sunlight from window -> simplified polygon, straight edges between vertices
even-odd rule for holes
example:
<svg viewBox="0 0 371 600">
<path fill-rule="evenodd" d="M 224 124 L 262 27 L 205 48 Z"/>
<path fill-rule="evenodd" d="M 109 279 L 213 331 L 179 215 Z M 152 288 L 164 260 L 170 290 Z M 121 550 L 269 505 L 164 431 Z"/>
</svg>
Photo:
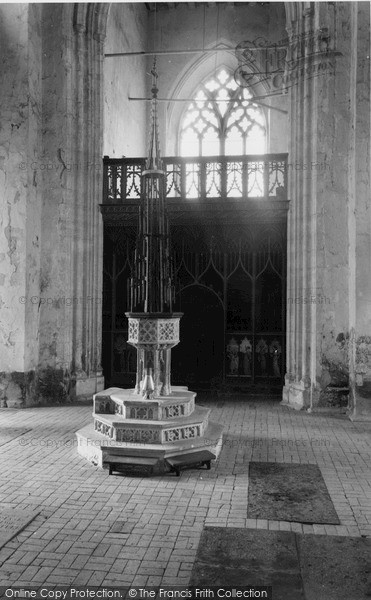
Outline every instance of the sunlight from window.
<svg viewBox="0 0 371 600">
<path fill-rule="evenodd" d="M 248 89 L 239 87 L 231 74 L 223 67 L 216 75 L 200 86 L 194 97 L 195 99 L 188 106 L 183 117 L 180 133 L 180 155 L 185 157 L 194 156 L 261 154 L 265 152 L 266 146 L 266 134 L 264 124 L 264 116 L 258 105 L 253 103 L 253 98 Z"/>
</svg>

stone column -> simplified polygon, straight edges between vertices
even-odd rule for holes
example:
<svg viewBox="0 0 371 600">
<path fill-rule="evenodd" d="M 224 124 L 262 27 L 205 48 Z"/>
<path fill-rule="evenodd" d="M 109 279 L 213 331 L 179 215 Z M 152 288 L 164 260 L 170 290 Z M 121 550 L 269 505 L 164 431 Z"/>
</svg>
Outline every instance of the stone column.
<svg viewBox="0 0 371 600">
<path fill-rule="evenodd" d="M 155 348 L 153 352 L 153 372 L 155 391 L 155 395 L 158 396 L 161 394 L 162 382 L 160 379 L 161 377 L 161 365 L 160 354 L 161 350 L 159 348 Z"/>
<path fill-rule="evenodd" d="M 137 348 L 137 367 L 136 378 L 135 391 L 136 395 L 141 393 L 141 388 L 144 374 L 143 370 L 144 350 L 140 348 Z"/>
<path fill-rule="evenodd" d="M 287 371 L 282 401 L 294 407 L 312 409 L 317 403 L 324 403 L 334 387 L 349 387 L 352 412 L 357 412 L 356 374 L 363 368 L 366 373 L 362 376 L 363 390 L 367 388 L 367 373 L 371 373 L 371 364 L 361 365 L 359 361 L 359 347 L 371 341 L 368 309 L 371 297 L 369 279 L 365 272 L 369 267 L 370 225 L 366 213 L 369 202 L 369 72 L 362 61 L 369 53 L 369 15 L 362 3 L 314 3 L 312 8 L 298 5 L 298 15 L 290 30 L 293 59 L 297 61 L 297 77 L 289 89 L 291 104 L 290 199 L 288 249 L 287 356 Z M 318 67 L 321 61 L 327 63 L 322 75 Z"/>
<path fill-rule="evenodd" d="M 43 207 L 43 223 L 41 274 L 43 296 L 53 299 L 50 305 L 41 306 L 40 329 L 39 380 L 46 393 L 60 378 L 60 387 L 70 399 L 88 397 L 104 387 L 100 361 L 102 317 L 102 221 L 99 209 L 102 191 L 102 83 L 103 33 L 97 24 L 97 17 L 100 13 L 95 5 L 44 5 L 43 10 L 44 73 L 43 94 L 43 160 L 55 164 L 56 168 L 50 172 L 44 172 Z"/>
<path fill-rule="evenodd" d="M 316 313 L 308 299 L 316 292 L 315 270 L 316 262 L 315 239 L 315 204 L 316 196 L 313 192 L 314 174 L 311 168 L 316 147 L 316 116 L 314 111 L 317 89 L 317 80 L 308 76 L 307 70 L 311 68 L 313 51 L 312 43 L 315 17 L 312 8 L 306 8 L 288 28 L 290 43 L 286 75 L 288 92 L 290 96 L 291 144 L 289 159 L 289 189 L 290 207 L 288 217 L 288 258 L 287 291 L 287 369 L 283 397 L 285 402 L 297 408 L 311 404 L 315 385 L 311 380 L 313 358 L 313 334 L 315 330 Z"/>
<path fill-rule="evenodd" d="M 163 374 L 163 382 L 162 395 L 167 396 L 171 394 L 171 348 L 163 350 L 163 359 L 164 363 Z"/>
<path fill-rule="evenodd" d="M 352 11 L 352 34 L 353 38 L 352 67 L 352 92 L 351 101 L 354 108 L 351 125 L 352 133 L 353 154 L 351 164 L 350 195 L 352 200 L 349 206 L 349 222 L 352 226 L 353 234 L 349 241 L 350 255 L 350 272 L 353 300 L 350 310 L 350 320 L 352 324 L 349 335 L 350 415 L 353 420 L 371 420 L 371 287 L 370 266 L 371 244 L 370 195 L 370 149 L 371 145 L 370 134 L 370 58 L 371 54 L 370 39 L 370 7 L 369 3 L 357 2 Z"/>
<path fill-rule="evenodd" d="M 287 367 L 283 397 L 285 402 L 297 408 L 311 408 L 319 402 L 321 392 L 332 379 L 328 365 L 333 359 L 334 345 L 337 335 L 347 327 L 348 285 L 341 289 L 348 280 L 348 263 L 347 248 L 343 240 L 347 238 L 346 181 L 345 173 L 348 153 L 340 150 L 349 136 L 347 121 L 337 122 L 335 115 L 342 115 L 350 93 L 348 57 L 350 41 L 344 34 L 340 40 L 335 37 L 337 21 L 346 16 L 339 13 L 348 11 L 347 7 L 325 3 L 309 6 L 299 4 L 297 18 L 289 29 L 293 77 L 287 81 L 291 105 L 291 147 L 289 159 L 290 203 L 288 233 L 288 242 Z M 335 348 L 336 359 L 347 363 L 341 352 Z M 344 51 L 343 57 L 335 54 L 339 43 Z M 322 53 L 327 45 L 328 53 Z"/>
<path fill-rule="evenodd" d="M 89 28 L 89 19 L 83 11 L 82 15 L 75 14 L 73 40 L 74 61 L 72 73 L 74 82 L 76 112 L 75 116 L 74 141 L 77 168 L 71 181 L 74 191 L 74 216 L 73 249 L 71 269 L 73 276 L 73 294 L 80 300 L 73 306 L 72 357 L 72 377 L 75 387 L 75 395 L 79 397 L 92 394 L 103 388 L 101 365 L 102 292 L 102 265 L 103 243 L 102 221 L 99 209 L 102 190 L 102 82 L 103 36 L 101 32 Z"/>
</svg>

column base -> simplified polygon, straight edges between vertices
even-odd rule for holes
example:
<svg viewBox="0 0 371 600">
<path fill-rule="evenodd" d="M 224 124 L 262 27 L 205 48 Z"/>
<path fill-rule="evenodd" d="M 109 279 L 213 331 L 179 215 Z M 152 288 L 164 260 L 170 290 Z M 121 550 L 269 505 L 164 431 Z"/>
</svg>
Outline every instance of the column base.
<svg viewBox="0 0 371 600">
<path fill-rule="evenodd" d="M 88 400 L 93 401 L 93 395 L 104 390 L 104 376 L 97 374 L 89 377 L 83 375 L 79 375 L 75 380 L 75 387 L 74 400 Z"/>
<path fill-rule="evenodd" d="M 29 405 L 35 404 L 36 390 L 36 378 L 35 371 L 23 372 L 18 372 L 14 371 L 9 373 L 1 372 L 0 375 L 0 408 L 23 408 Z"/>
<path fill-rule="evenodd" d="M 61 404 L 75 401 L 88 400 L 92 402 L 94 394 L 104 389 L 104 378 L 100 373 L 89 377 L 83 374 L 73 377 L 66 373 L 60 368 L 54 368 L 49 366 L 44 368 L 27 372 L 20 372 L 0 373 L 0 408 L 23 408 L 45 404 Z"/>
<path fill-rule="evenodd" d="M 352 406 L 350 409 L 349 416 L 350 420 L 354 421 L 358 421 L 371 422 L 371 382 L 367 382 L 362 386 L 354 386 L 353 390 L 350 390 L 350 397 L 352 400 Z"/>
<path fill-rule="evenodd" d="M 281 405 L 287 406 L 296 410 L 301 410 L 310 408 L 310 390 L 305 386 L 303 382 L 290 382 L 286 381 L 283 389 Z"/>
</svg>

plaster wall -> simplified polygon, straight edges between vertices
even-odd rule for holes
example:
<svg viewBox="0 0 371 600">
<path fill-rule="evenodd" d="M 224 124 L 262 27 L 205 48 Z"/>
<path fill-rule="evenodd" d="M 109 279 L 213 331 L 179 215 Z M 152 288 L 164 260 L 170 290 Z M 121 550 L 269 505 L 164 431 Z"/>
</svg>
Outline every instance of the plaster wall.
<svg viewBox="0 0 371 600">
<path fill-rule="evenodd" d="M 34 4 L 1 4 L 0 9 L 0 51 L 2 58 L 0 96 L 0 195 L 1 199 L 0 264 L 0 295 L 1 313 L 0 324 L 1 402 L 8 397 L 14 398 L 15 402 L 22 401 L 23 376 L 33 369 L 37 361 L 39 309 L 31 304 L 31 297 L 38 292 L 40 256 L 40 212 L 41 184 L 30 167 L 40 143 L 41 129 L 41 101 L 40 96 L 41 62 L 40 5 Z M 14 374 L 20 385 L 11 380 L 10 373 Z"/>
<path fill-rule="evenodd" d="M 35 170 L 31 161 L 36 163 L 40 148 L 42 137 L 42 47 L 41 20 L 42 9 L 40 4 L 30 4 L 28 22 L 29 51 L 28 62 L 29 90 L 28 133 L 29 138 L 28 153 L 26 160 L 28 185 L 28 199 L 26 219 L 26 235 L 25 242 L 26 246 L 25 285 L 25 358 L 24 371 L 29 373 L 34 371 L 38 363 L 38 355 L 40 320 L 40 308 L 36 299 L 39 301 L 41 253 L 42 219 L 41 199 L 42 195 L 42 180 Z"/>
<path fill-rule="evenodd" d="M 0 406 L 16 407 L 46 401 L 56 402 L 93 393 L 103 385 L 100 368 L 102 269 L 102 224 L 99 209 L 102 186 L 102 127 L 101 64 L 103 53 L 101 21 L 93 5 L 78 6 L 57 4 L 7 4 L 0 7 L 2 66 L 0 121 L 0 189 L 1 199 L 0 268 L 1 304 L 0 339 Z M 104 23 L 105 7 L 101 11 Z"/>
<path fill-rule="evenodd" d="M 147 102 L 129 101 L 129 97 L 145 97 L 147 92 L 146 85 L 146 57 L 125 57 L 105 58 L 104 63 L 104 133 L 103 154 L 114 158 L 146 156 L 147 127 Z M 111 3 L 107 26 L 107 35 L 104 49 L 106 53 L 143 51 L 147 50 L 148 37 L 147 32 L 147 10 L 143 3 Z"/>
</svg>

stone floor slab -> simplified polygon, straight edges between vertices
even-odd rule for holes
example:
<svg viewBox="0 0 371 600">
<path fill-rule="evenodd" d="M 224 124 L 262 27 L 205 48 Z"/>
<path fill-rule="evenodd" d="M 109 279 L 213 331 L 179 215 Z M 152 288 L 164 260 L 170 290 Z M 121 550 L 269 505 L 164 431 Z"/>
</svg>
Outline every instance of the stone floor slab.
<svg viewBox="0 0 371 600">
<path fill-rule="evenodd" d="M 304 584 L 305 596 L 306 600 L 362 600 L 371 597 L 371 539 L 309 535 L 298 535 L 298 551 L 300 559 L 300 567 Z"/>
<path fill-rule="evenodd" d="M 36 517 L 39 513 L 39 511 L 35 511 L 11 509 L 2 508 L 0 514 L 0 549 L 2 548 L 11 540 L 26 528 Z"/>
<path fill-rule="evenodd" d="M 272 586 L 274 600 L 304 600 L 303 588 L 297 554 L 295 535 L 291 533 L 270 531 L 227 528 L 218 528 L 206 527 L 202 535 L 196 559 L 191 578 L 190 585 L 202 588 L 208 586 L 212 582 L 216 587 L 229 586 L 243 587 Z"/>
<path fill-rule="evenodd" d="M 335 524 L 339 526 L 340 522 L 319 467 L 314 464 L 292 464 L 277 462 L 262 463 L 250 462 L 249 467 L 249 491 L 247 516 L 251 518 L 298 522 L 302 523 Z"/>
</svg>

